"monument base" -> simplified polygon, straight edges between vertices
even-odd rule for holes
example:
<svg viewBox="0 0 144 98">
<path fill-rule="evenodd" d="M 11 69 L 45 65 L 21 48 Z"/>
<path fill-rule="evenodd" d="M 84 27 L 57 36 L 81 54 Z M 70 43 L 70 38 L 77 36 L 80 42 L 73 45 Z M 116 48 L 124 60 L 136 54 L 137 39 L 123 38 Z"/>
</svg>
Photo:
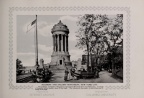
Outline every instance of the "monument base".
<svg viewBox="0 0 144 98">
<path fill-rule="evenodd" d="M 71 66 L 72 65 L 70 61 L 70 57 L 69 52 L 63 52 L 57 51 L 59 52 L 53 52 L 53 54 L 51 56 L 51 60 L 50 65 L 51 67 L 55 67 L 55 69 L 65 69 L 66 66 Z"/>
</svg>

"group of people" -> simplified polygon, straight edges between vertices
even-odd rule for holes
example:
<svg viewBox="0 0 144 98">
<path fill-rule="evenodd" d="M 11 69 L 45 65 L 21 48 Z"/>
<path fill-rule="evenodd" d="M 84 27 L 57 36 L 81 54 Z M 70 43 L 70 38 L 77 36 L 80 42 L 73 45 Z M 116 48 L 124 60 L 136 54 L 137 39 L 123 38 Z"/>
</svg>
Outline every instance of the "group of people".
<svg viewBox="0 0 144 98">
<path fill-rule="evenodd" d="M 81 78 L 81 74 L 82 72 L 86 72 L 85 68 L 83 66 L 78 70 L 76 66 L 75 66 L 71 68 L 66 67 L 65 71 L 64 80 L 66 81 L 73 80 L 77 80 Z"/>
<path fill-rule="evenodd" d="M 49 81 L 49 79 L 52 73 L 49 69 L 37 69 L 35 72 L 33 69 L 32 74 L 34 77 L 35 75 L 35 82 L 44 82 Z"/>
<path fill-rule="evenodd" d="M 67 81 L 71 80 L 78 79 L 76 75 L 77 71 L 77 68 L 75 67 L 70 68 L 70 70 L 67 66 L 65 70 L 64 80 Z"/>
<path fill-rule="evenodd" d="M 75 66 L 71 68 L 67 68 L 67 66 L 65 70 L 64 80 L 66 81 L 73 80 L 77 80 L 81 78 L 84 79 L 82 78 L 88 77 L 86 78 L 90 77 L 99 78 L 99 75 L 100 69 L 97 67 L 96 66 L 92 72 L 87 72 L 83 66 L 78 70 L 76 66 Z"/>
</svg>

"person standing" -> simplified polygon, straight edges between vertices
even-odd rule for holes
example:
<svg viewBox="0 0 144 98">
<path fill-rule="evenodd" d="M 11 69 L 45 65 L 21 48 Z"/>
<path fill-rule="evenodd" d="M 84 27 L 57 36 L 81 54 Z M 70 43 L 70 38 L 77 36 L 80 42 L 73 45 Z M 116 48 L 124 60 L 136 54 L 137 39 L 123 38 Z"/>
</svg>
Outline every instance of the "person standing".
<svg viewBox="0 0 144 98">
<path fill-rule="evenodd" d="M 71 74 L 73 81 L 74 79 L 75 68 L 73 66 L 70 71 L 71 71 Z"/>
<path fill-rule="evenodd" d="M 65 73 L 64 80 L 67 81 L 68 81 L 68 76 L 69 72 L 67 67 L 66 66 Z"/>
<path fill-rule="evenodd" d="M 97 66 L 96 68 L 96 77 L 99 78 L 99 74 L 100 70 Z"/>
<path fill-rule="evenodd" d="M 68 76 L 68 80 L 71 80 L 72 78 L 71 73 L 71 69 L 67 70 L 69 71 Z"/>
</svg>

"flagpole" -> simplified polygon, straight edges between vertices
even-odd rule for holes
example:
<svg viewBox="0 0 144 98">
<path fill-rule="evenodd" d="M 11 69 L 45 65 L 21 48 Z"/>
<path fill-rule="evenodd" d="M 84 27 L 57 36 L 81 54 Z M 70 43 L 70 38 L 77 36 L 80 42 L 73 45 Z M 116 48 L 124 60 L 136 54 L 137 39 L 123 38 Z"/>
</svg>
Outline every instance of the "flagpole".
<svg viewBox="0 0 144 98">
<path fill-rule="evenodd" d="M 37 14 L 36 16 L 36 66 L 38 67 L 39 66 L 38 63 L 38 41 L 37 28 Z"/>
</svg>

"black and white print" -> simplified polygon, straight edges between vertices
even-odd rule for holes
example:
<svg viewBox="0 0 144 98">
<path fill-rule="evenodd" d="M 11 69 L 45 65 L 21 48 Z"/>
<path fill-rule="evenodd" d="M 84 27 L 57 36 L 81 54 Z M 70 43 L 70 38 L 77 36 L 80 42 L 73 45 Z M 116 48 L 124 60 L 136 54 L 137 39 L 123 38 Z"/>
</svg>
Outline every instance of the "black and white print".
<svg viewBox="0 0 144 98">
<path fill-rule="evenodd" d="M 80 15 L 17 15 L 17 48 L 16 71 L 16 82 L 19 83 L 123 83 L 123 31 L 123 14 L 115 14 L 111 15 L 105 14 L 84 14 Z"/>
</svg>

